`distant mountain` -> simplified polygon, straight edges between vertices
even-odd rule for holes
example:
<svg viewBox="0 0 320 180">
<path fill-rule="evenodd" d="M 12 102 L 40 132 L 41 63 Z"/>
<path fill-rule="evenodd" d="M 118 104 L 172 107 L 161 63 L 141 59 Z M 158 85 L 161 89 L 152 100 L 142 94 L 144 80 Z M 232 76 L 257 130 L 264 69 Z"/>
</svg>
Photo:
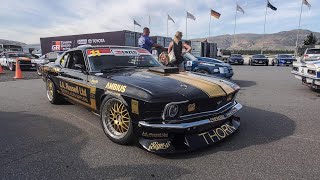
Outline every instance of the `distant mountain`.
<svg viewBox="0 0 320 180">
<path fill-rule="evenodd" d="M 8 40 L 0 39 L 0 44 L 3 44 L 8 45 L 6 44 L 15 45 L 22 45 L 20 46 L 28 45 L 26 43 L 15 41 Z"/>
<path fill-rule="evenodd" d="M 223 35 L 206 38 L 193 39 L 196 40 L 203 40 L 208 39 L 208 41 L 218 43 L 218 48 L 227 49 L 231 49 L 242 50 L 240 49 L 249 50 L 258 50 L 262 48 L 262 47 L 266 47 L 271 50 L 294 50 L 296 41 L 297 31 L 299 30 L 292 30 L 290 31 L 283 31 L 278 33 L 270 34 L 266 34 L 264 38 L 262 34 L 253 34 L 249 33 L 243 34 L 236 34 L 236 41 L 237 42 L 233 43 L 234 40 L 233 35 Z M 306 36 L 310 34 L 313 31 L 305 30 L 300 30 L 300 43 L 301 45 Z M 318 39 L 320 41 L 320 32 L 313 32 Z"/>
</svg>

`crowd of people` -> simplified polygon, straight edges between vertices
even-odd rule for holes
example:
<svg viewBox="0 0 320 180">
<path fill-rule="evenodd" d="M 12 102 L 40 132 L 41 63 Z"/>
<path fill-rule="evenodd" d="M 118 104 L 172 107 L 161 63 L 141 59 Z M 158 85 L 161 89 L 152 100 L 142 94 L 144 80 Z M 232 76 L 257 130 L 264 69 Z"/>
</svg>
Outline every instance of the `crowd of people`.
<svg viewBox="0 0 320 180">
<path fill-rule="evenodd" d="M 170 43 L 167 51 L 162 52 L 159 56 L 159 60 L 163 65 L 173 67 L 177 67 L 181 70 L 184 70 L 184 60 L 183 56 L 185 53 L 189 53 L 191 51 L 191 47 L 186 43 L 182 42 L 182 38 L 183 36 L 182 32 L 178 31 L 174 35 L 172 43 L 171 41 Z M 153 42 L 149 36 L 150 32 L 149 28 L 145 27 L 143 30 L 143 33 L 138 42 L 139 46 L 139 47 L 143 48 L 147 50 L 151 53 L 153 47 L 158 48 L 163 48 L 162 46 L 158 44 Z M 182 50 L 185 49 L 185 51 Z"/>
</svg>

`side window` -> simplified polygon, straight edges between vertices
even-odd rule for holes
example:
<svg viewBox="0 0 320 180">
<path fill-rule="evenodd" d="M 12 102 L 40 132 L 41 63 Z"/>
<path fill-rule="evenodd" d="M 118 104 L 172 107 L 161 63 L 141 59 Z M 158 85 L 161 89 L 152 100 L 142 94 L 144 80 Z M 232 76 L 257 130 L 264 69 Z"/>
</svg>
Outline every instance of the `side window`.
<svg viewBox="0 0 320 180">
<path fill-rule="evenodd" d="M 81 51 L 71 51 L 73 52 L 69 52 L 69 57 L 68 57 L 69 59 L 67 64 L 67 68 L 72 69 L 78 69 L 74 66 L 76 65 L 80 65 L 83 66 L 84 70 L 86 68 L 84 59 L 83 54 Z"/>
<path fill-rule="evenodd" d="M 60 64 L 62 67 L 66 67 L 66 63 L 67 63 L 70 57 L 70 54 L 68 53 L 63 56 L 62 57 L 60 60 Z"/>
</svg>

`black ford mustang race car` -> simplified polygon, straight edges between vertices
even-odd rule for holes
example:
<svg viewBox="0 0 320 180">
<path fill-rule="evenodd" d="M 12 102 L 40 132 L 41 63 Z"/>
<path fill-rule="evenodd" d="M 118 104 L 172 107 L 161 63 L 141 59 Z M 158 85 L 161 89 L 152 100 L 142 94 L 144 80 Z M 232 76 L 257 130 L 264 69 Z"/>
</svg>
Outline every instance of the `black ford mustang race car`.
<svg viewBox="0 0 320 180">
<path fill-rule="evenodd" d="M 112 46 L 96 47 L 85 45 L 68 51 L 61 55 L 55 62 L 43 66 L 43 78 L 46 84 L 47 97 L 52 104 L 58 104 L 66 100 L 83 105 L 90 110 L 100 115 L 102 127 L 106 135 L 113 141 L 120 144 L 128 144 L 137 139 L 142 147 L 149 151 L 157 153 L 169 153 L 187 151 L 210 145 L 234 133 L 240 125 L 240 120 L 233 115 L 243 107 L 234 100 L 240 88 L 234 83 L 211 76 L 189 72 L 181 72 L 176 68 L 163 66 L 145 49 L 137 48 Z"/>
</svg>

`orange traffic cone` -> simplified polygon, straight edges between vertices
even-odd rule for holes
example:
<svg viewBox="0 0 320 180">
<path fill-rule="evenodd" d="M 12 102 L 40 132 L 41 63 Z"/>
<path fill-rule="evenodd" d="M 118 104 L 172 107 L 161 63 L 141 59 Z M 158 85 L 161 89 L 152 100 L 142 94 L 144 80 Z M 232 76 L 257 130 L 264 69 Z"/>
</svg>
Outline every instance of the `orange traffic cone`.
<svg viewBox="0 0 320 180">
<path fill-rule="evenodd" d="M 3 74 L 4 72 L 2 66 L 0 64 L 0 74 Z"/>
<path fill-rule="evenodd" d="M 22 73 L 20 68 L 20 64 L 17 58 L 16 63 L 15 77 L 13 78 L 18 79 L 23 79 Z"/>
</svg>

